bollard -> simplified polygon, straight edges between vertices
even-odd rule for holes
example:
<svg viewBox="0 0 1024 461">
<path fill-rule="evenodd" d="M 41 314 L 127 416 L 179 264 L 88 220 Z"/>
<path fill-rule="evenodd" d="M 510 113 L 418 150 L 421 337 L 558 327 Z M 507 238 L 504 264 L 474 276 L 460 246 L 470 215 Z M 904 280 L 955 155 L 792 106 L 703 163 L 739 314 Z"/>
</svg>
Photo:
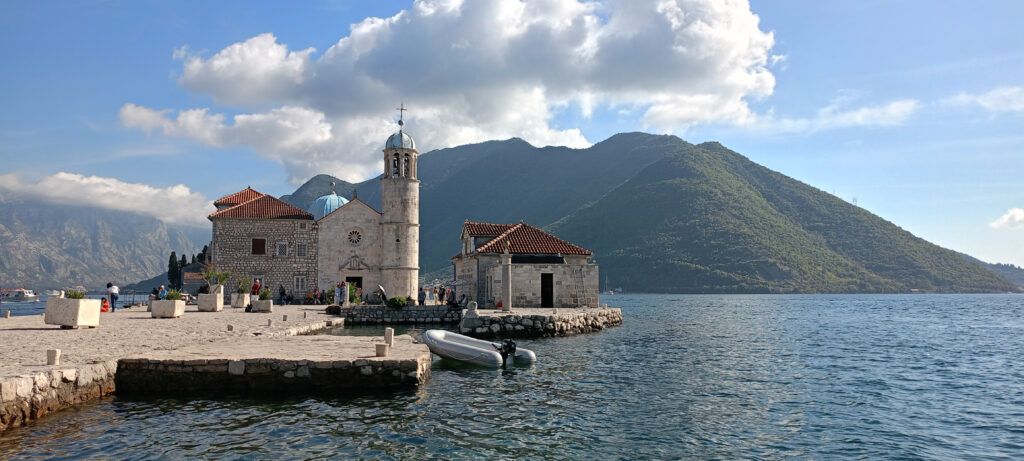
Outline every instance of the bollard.
<svg viewBox="0 0 1024 461">
<path fill-rule="evenodd" d="M 267 322 L 267 327 L 269 327 L 273 324 L 272 323 L 271 319 L 268 319 Z"/>
<path fill-rule="evenodd" d="M 308 312 L 303 312 L 303 318 L 307 318 L 307 316 Z"/>
<path fill-rule="evenodd" d="M 233 325 L 229 325 L 231 324 L 227 325 L 227 331 L 233 331 Z"/>
<path fill-rule="evenodd" d="M 7 310 L 4 315 L 5 318 L 10 318 L 11 316 L 11 311 L 9 310 Z"/>
<path fill-rule="evenodd" d="M 283 321 L 287 321 L 288 319 L 288 315 L 283 315 Z"/>
<path fill-rule="evenodd" d="M 377 343 L 379 344 L 375 344 L 376 352 L 376 357 L 387 357 L 389 353 L 390 346 L 387 344 L 383 344 Z"/>
<path fill-rule="evenodd" d="M 393 346 L 394 329 L 389 327 L 385 329 L 384 341 L 387 346 Z"/>
<path fill-rule="evenodd" d="M 61 349 L 48 349 L 47 352 L 47 365 L 59 365 L 60 358 L 61 354 Z"/>
</svg>

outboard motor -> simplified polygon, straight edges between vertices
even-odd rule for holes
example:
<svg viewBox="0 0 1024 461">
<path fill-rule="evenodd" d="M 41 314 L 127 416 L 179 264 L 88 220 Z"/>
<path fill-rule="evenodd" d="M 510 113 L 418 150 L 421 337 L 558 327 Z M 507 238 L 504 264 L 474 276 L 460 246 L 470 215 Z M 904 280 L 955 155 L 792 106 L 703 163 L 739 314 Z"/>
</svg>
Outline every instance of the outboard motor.
<svg viewBox="0 0 1024 461">
<path fill-rule="evenodd" d="M 516 344 L 513 340 L 509 339 L 504 339 L 500 346 L 492 344 L 495 349 L 501 356 L 503 365 L 507 363 L 507 359 L 510 355 L 514 357 L 516 352 Z"/>
</svg>

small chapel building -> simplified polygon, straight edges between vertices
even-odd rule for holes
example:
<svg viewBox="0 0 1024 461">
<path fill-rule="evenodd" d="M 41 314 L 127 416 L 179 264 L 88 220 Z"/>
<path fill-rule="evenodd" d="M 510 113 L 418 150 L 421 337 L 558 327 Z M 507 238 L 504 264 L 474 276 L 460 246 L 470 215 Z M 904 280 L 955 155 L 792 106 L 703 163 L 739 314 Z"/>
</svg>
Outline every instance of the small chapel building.
<svg viewBox="0 0 1024 461">
<path fill-rule="evenodd" d="M 399 130 L 388 138 L 383 149 L 382 210 L 378 211 L 354 196 L 350 201 L 333 192 L 317 199 L 306 211 L 278 199 L 249 188 L 214 201 L 217 210 L 208 216 L 213 225 L 210 253 L 210 262 L 225 270 L 259 280 L 277 296 L 280 287 L 297 298 L 316 288 L 329 289 L 344 280 L 372 293 L 379 284 L 389 296 L 416 297 L 419 277 L 419 181 L 417 177 L 418 152 L 413 139 L 402 130 L 404 122 L 399 120 Z"/>
<path fill-rule="evenodd" d="M 456 293 L 465 295 L 482 307 L 494 308 L 500 302 L 503 306 L 520 307 L 598 307 L 599 282 L 598 265 L 590 261 L 592 252 L 541 230 L 522 221 L 516 224 L 498 224 L 465 221 L 461 236 L 462 251 L 452 258 L 456 279 Z"/>
</svg>

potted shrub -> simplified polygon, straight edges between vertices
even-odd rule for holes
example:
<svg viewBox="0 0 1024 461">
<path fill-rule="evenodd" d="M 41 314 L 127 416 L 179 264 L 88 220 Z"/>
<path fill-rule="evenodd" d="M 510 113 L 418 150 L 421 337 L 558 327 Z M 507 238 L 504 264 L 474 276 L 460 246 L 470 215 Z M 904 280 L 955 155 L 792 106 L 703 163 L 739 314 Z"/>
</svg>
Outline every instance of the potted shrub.
<svg viewBox="0 0 1024 461">
<path fill-rule="evenodd" d="M 167 292 L 165 300 L 157 300 L 153 302 L 151 314 L 153 318 L 179 318 L 183 315 L 185 307 L 185 302 L 182 298 L 181 292 L 177 290 L 172 290 Z"/>
<path fill-rule="evenodd" d="M 386 304 L 388 308 L 395 309 L 401 309 L 407 305 L 407 299 L 403 297 L 393 297 L 387 299 Z"/>
<path fill-rule="evenodd" d="M 94 328 L 98 327 L 99 323 L 101 303 L 101 299 L 86 299 L 86 291 L 81 288 L 78 289 L 66 289 L 65 298 L 53 297 L 48 298 L 44 314 L 44 324 L 59 325 L 63 328 L 76 328 L 84 326 Z"/>
<path fill-rule="evenodd" d="M 252 312 L 264 312 L 268 313 L 272 312 L 273 304 L 269 288 L 264 288 L 259 291 L 258 300 L 252 301 Z"/>
<path fill-rule="evenodd" d="M 217 282 L 211 286 L 207 293 L 202 293 L 198 295 L 198 310 L 208 312 L 218 312 L 222 310 L 224 305 L 223 291 L 223 283 L 230 277 L 230 272 L 218 270 L 216 266 L 208 263 L 203 269 L 203 275 L 206 280 L 208 285 L 213 281 Z"/>
<path fill-rule="evenodd" d="M 239 276 L 236 292 L 232 296 L 231 306 L 235 308 L 246 308 L 250 303 L 249 285 L 250 281 L 249 277 L 245 276 Z"/>
</svg>

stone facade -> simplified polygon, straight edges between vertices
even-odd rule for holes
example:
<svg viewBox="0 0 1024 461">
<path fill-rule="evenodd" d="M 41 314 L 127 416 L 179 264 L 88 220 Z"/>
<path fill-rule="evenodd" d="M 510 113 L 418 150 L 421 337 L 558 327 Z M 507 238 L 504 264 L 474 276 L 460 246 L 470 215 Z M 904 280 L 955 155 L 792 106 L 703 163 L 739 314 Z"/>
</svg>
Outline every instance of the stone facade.
<svg viewBox="0 0 1024 461">
<path fill-rule="evenodd" d="M 226 284 L 229 288 L 237 286 L 239 275 L 246 275 L 252 280 L 259 279 L 276 296 L 280 285 L 297 296 L 312 289 L 317 280 L 317 231 L 311 220 L 297 219 L 258 219 L 220 218 L 213 220 L 213 236 L 211 250 L 212 263 L 235 274 Z M 253 239 L 265 239 L 265 254 L 253 254 Z M 287 246 L 282 256 L 278 254 L 279 244 Z M 300 249 L 305 251 L 305 256 L 299 256 Z"/>
<path fill-rule="evenodd" d="M 362 279 L 362 288 L 375 287 L 382 283 L 380 271 L 381 251 L 380 223 L 381 214 L 357 198 L 355 198 L 318 221 L 318 286 L 328 289 L 349 277 L 357 277 Z"/>
<path fill-rule="evenodd" d="M 524 223 L 512 225 L 466 222 L 461 240 L 462 252 L 454 258 L 457 296 L 464 294 L 484 308 L 494 308 L 500 301 L 504 307 L 551 307 L 555 308 L 598 307 L 599 265 L 588 261 L 592 253 Z M 551 291 L 545 297 L 545 283 Z M 506 283 L 511 275 L 511 285 Z M 479 235 L 485 231 L 491 235 Z"/>
</svg>

